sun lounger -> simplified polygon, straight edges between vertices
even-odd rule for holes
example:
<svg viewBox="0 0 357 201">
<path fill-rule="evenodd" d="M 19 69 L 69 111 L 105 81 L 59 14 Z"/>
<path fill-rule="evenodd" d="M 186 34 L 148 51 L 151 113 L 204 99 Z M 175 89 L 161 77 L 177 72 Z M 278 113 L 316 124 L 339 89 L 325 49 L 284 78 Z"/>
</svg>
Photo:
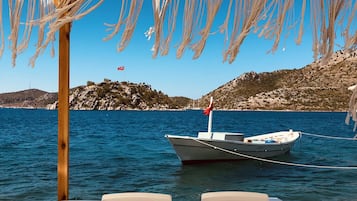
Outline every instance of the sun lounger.
<svg viewBox="0 0 357 201">
<path fill-rule="evenodd" d="M 231 191 L 223 191 L 221 192 L 211 192 L 203 193 L 201 196 L 201 201 L 269 201 L 269 198 L 267 194 L 261 193 L 251 192 Z"/>
<path fill-rule="evenodd" d="M 154 193 L 134 192 L 128 192 L 124 193 L 120 193 L 108 194 L 104 194 L 102 197 L 102 201 L 172 201 L 172 199 L 171 195 L 166 194 Z"/>
</svg>

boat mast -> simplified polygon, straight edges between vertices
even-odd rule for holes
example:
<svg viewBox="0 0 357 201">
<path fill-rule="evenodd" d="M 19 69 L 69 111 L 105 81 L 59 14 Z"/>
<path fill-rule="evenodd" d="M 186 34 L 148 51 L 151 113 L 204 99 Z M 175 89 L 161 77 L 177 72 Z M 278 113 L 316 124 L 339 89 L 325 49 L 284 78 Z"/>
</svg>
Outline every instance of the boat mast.
<svg viewBox="0 0 357 201">
<path fill-rule="evenodd" d="M 213 110 L 212 112 L 213 108 L 213 97 L 210 98 L 210 103 L 209 107 L 211 107 L 211 108 L 209 112 L 208 128 L 208 133 L 210 133 L 211 135 L 211 139 L 212 137 L 212 133 L 211 133 L 212 131 L 212 120 Z"/>
</svg>

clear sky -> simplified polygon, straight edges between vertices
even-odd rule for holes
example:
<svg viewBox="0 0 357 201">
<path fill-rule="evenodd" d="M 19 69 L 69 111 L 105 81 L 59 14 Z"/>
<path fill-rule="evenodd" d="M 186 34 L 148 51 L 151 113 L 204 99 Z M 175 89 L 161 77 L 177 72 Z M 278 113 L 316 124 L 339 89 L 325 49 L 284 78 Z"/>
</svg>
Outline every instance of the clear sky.
<svg viewBox="0 0 357 201">
<path fill-rule="evenodd" d="M 297 35 L 297 29 L 291 32 L 286 40 L 282 37 L 279 48 L 274 54 L 267 54 L 274 41 L 259 38 L 255 35 L 251 35 L 245 40 L 235 61 L 231 65 L 227 62 L 223 63 L 222 53 L 224 45 L 223 36 L 220 32 L 210 36 L 200 58 L 192 60 L 193 52 L 187 48 L 181 59 L 176 59 L 176 47 L 181 38 L 181 27 L 182 11 L 179 15 L 177 26 L 170 50 L 169 55 L 152 58 L 150 50 L 154 42 L 145 38 L 144 33 L 149 27 L 153 25 L 151 1 L 145 0 L 133 37 L 126 49 L 122 52 L 117 52 L 116 48 L 121 35 L 116 36 L 112 40 L 104 42 L 102 39 L 108 35 L 104 23 L 116 23 L 120 8 L 120 2 L 110 0 L 104 2 L 99 8 L 83 18 L 73 23 L 71 33 L 71 63 L 70 88 L 82 85 L 86 85 L 87 81 L 101 82 L 106 78 L 115 81 L 128 81 L 138 83 L 145 83 L 151 85 L 153 89 L 159 90 L 170 96 L 183 96 L 196 99 L 215 89 L 246 72 L 252 71 L 259 72 L 268 72 L 281 69 L 301 68 L 313 61 L 312 44 L 310 27 L 306 27 L 301 46 L 297 46 L 294 41 Z M 18 56 L 15 68 L 11 64 L 11 53 L 8 47 L 9 24 L 7 4 L 4 0 L 3 17 L 5 31 L 6 47 L 4 54 L 0 59 L 0 93 L 17 91 L 31 88 L 35 88 L 51 92 L 58 92 L 58 40 L 54 43 L 56 50 L 56 57 L 50 57 L 50 47 L 38 58 L 34 68 L 28 65 L 29 60 L 34 53 L 34 47 L 36 43 L 36 33 L 33 34 L 33 40 L 26 51 Z M 217 30 L 224 20 L 216 22 L 211 31 Z M 125 66 L 125 71 L 118 71 L 117 66 Z M 309 17 L 305 21 L 310 22 Z"/>
</svg>

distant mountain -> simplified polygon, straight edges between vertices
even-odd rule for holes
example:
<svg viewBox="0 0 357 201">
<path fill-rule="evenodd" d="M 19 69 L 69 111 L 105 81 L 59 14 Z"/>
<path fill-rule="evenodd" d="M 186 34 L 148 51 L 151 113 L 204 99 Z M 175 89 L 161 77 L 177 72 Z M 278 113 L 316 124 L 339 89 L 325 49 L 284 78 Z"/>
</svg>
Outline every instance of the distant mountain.
<svg viewBox="0 0 357 201">
<path fill-rule="evenodd" d="M 210 96 L 214 97 L 215 108 L 228 110 L 232 109 L 241 110 L 307 110 L 316 111 L 320 110 L 329 111 L 347 111 L 349 99 L 351 92 L 346 89 L 350 86 L 357 83 L 357 52 L 338 51 L 333 56 L 331 60 L 325 63 L 320 60 L 306 66 L 300 69 L 286 70 L 280 70 L 272 72 L 257 73 L 253 72 L 246 73 L 232 80 L 200 98 L 197 101 L 200 107 L 204 107 L 208 105 Z"/>
<path fill-rule="evenodd" d="M 0 107 L 10 107 L 31 108 L 44 108 L 49 104 L 53 103 L 58 99 L 57 97 L 57 93 L 51 93 L 43 91 L 36 89 L 28 89 L 30 90 L 25 90 L 16 92 L 6 93 L 0 94 Z"/>
</svg>

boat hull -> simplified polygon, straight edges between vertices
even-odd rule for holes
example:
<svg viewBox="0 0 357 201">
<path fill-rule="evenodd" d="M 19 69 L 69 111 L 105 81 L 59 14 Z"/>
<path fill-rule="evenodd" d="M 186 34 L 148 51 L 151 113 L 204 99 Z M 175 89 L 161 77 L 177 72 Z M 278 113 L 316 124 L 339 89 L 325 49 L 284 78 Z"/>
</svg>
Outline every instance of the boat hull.
<svg viewBox="0 0 357 201">
<path fill-rule="evenodd" d="M 284 154 L 290 151 L 294 143 L 298 137 L 296 137 L 289 141 L 284 143 L 249 143 L 242 141 L 226 140 L 204 139 L 194 137 L 171 135 L 166 135 L 167 140 L 168 139 L 175 150 L 177 155 L 183 164 L 188 164 L 193 163 L 215 161 L 234 160 L 249 159 L 245 155 L 262 158 L 267 158 L 276 156 Z"/>
</svg>

